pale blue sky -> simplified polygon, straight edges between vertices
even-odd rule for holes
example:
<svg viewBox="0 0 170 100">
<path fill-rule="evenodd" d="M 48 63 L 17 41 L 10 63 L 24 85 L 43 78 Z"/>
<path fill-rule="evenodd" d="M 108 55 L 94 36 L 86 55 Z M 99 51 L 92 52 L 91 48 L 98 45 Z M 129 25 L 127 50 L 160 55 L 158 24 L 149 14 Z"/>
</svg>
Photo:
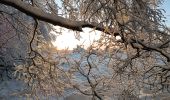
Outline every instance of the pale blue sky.
<svg viewBox="0 0 170 100">
<path fill-rule="evenodd" d="M 165 24 L 166 22 L 166 25 L 170 27 L 170 0 L 164 0 L 163 4 L 159 7 L 162 8 L 166 11 L 164 14 L 166 18 L 167 18 Z"/>
</svg>

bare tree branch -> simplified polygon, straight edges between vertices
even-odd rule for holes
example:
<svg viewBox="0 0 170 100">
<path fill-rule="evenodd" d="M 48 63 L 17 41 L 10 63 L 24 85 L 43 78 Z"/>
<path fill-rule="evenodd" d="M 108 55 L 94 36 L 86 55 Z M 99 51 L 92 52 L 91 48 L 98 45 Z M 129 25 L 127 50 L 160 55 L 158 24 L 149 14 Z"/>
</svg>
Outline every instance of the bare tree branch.
<svg viewBox="0 0 170 100">
<path fill-rule="evenodd" d="M 82 21 L 76 21 L 70 20 L 66 18 L 52 14 L 48 13 L 45 12 L 36 7 L 34 7 L 19 0 L 1 0 L 0 3 L 3 4 L 10 6 L 11 6 L 28 15 L 32 17 L 34 17 L 40 20 L 51 23 L 52 24 L 56 25 L 70 29 L 78 31 L 82 31 L 83 26 L 84 27 L 95 28 L 97 30 L 104 31 L 104 29 L 103 25 L 100 25 L 96 23 L 90 23 Z"/>
</svg>

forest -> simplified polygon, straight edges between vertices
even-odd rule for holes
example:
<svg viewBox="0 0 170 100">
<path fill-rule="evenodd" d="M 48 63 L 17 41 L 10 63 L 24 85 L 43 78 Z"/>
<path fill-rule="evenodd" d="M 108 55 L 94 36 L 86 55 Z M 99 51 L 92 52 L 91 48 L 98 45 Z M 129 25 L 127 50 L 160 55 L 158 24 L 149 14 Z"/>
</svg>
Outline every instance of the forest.
<svg viewBox="0 0 170 100">
<path fill-rule="evenodd" d="M 170 100 L 170 29 L 166 23 L 166 21 L 170 19 L 166 18 L 165 11 L 161 6 L 167 2 L 166 0 L 0 0 L 0 100 L 75 100 L 157 100 Z M 75 43 L 86 37 L 86 39 L 77 44 Z M 66 46 L 66 40 L 72 48 Z M 58 39 L 63 35 L 62 41 Z M 71 40 L 71 33 L 74 38 Z M 97 39 L 91 39 L 90 37 L 93 37 Z M 64 47 L 66 48 L 61 48 L 60 45 Z"/>
</svg>

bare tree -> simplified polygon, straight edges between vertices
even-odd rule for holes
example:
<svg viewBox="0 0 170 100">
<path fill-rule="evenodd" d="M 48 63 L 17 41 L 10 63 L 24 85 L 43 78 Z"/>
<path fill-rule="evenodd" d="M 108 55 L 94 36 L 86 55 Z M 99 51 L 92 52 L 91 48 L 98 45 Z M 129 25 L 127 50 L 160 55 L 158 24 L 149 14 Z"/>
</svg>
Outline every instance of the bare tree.
<svg viewBox="0 0 170 100">
<path fill-rule="evenodd" d="M 13 28 L 11 29 L 18 30 L 17 34 L 23 34 L 28 36 L 28 42 L 26 43 L 28 47 L 26 55 L 30 62 L 26 61 L 28 63 L 16 65 L 16 69 L 15 74 L 18 75 L 32 86 L 32 90 L 38 90 L 39 93 L 41 89 L 46 94 L 60 94 L 67 88 L 73 88 L 84 94 L 89 96 L 93 99 L 97 98 L 101 100 L 117 94 L 129 95 L 136 99 L 135 95 L 140 95 L 140 90 L 143 88 L 152 90 L 152 94 L 163 89 L 163 92 L 169 92 L 170 60 L 170 37 L 169 30 L 166 25 L 164 25 L 165 18 L 162 12 L 164 12 L 157 7 L 163 2 L 160 0 L 57 0 L 59 1 L 51 0 L 1 0 L 0 3 L 3 9 L 0 9 L 0 13 L 4 18 L 5 21 L 11 22 L 11 19 L 15 19 L 15 22 L 9 23 Z M 58 52 L 51 46 L 50 41 L 46 41 L 45 36 L 41 30 L 42 23 L 44 23 L 48 30 L 53 30 L 53 25 L 55 25 L 72 30 L 76 32 L 82 32 L 84 27 L 94 28 L 92 29 L 101 31 L 102 35 L 99 40 L 94 42 L 87 50 L 79 52 L 80 56 L 79 60 L 74 60 L 66 55 L 65 54 L 69 52 Z M 82 85 L 81 82 L 76 83 L 76 73 L 84 79 Z M 66 63 L 71 67 L 67 70 L 62 68 L 62 63 Z M 115 35 L 119 35 L 121 40 L 122 41 L 116 41 Z M 29 17 L 25 22 L 24 16 Z M 54 55 L 58 55 L 55 60 Z M 12 9 L 14 11 L 6 10 L 8 9 Z M 26 30 L 22 30 L 23 26 Z M 102 64 L 105 67 L 101 67 Z M 31 23 L 27 22 L 31 21 Z"/>
</svg>

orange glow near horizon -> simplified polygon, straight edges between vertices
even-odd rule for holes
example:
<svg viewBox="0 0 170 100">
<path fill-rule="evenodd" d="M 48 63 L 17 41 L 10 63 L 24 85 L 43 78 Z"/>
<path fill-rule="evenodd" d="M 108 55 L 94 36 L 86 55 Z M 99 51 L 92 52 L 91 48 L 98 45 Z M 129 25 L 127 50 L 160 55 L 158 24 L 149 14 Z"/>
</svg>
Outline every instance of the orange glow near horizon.
<svg viewBox="0 0 170 100">
<path fill-rule="evenodd" d="M 63 29 L 61 32 L 62 34 L 57 36 L 57 34 L 53 31 L 50 32 L 50 34 L 56 35 L 56 40 L 51 42 L 53 43 L 52 44 L 56 47 L 57 47 L 58 50 L 69 49 L 67 50 L 72 50 L 78 46 L 76 45 L 84 45 L 84 48 L 86 48 L 90 46 L 93 42 L 94 40 L 98 40 L 100 38 L 101 32 L 90 28 L 83 28 L 83 32 L 80 32 L 80 38 L 78 39 L 75 38 L 75 32 L 67 29 Z M 60 28 L 56 26 L 56 29 Z"/>
</svg>

